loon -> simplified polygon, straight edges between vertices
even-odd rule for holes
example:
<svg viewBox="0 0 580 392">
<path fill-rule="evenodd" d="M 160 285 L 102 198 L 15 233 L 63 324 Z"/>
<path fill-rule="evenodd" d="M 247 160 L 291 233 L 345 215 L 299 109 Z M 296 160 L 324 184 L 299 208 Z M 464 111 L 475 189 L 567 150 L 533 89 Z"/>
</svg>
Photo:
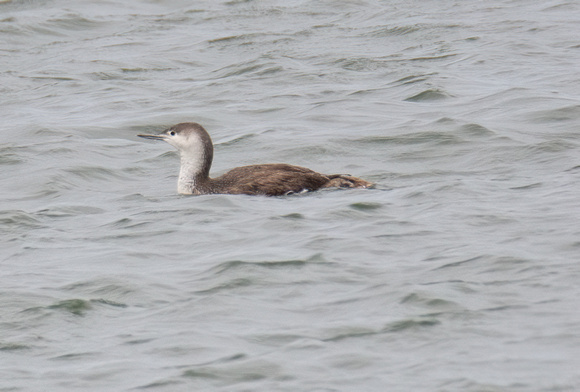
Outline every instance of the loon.
<svg viewBox="0 0 580 392">
<path fill-rule="evenodd" d="M 179 150 L 181 163 L 178 181 L 178 193 L 185 195 L 228 194 L 262 195 L 267 196 L 280 196 L 317 190 L 324 188 L 336 187 L 341 188 L 366 188 L 373 187 L 372 183 L 350 175 L 338 174 L 327 175 L 318 173 L 307 168 L 286 164 L 264 164 L 244 166 L 235 168 L 216 178 L 209 178 L 210 170 L 213 159 L 213 143 L 207 131 L 198 123 L 189 122 L 175 125 L 157 135 L 145 134 L 136 135 L 142 138 L 165 141 Z"/>
</svg>

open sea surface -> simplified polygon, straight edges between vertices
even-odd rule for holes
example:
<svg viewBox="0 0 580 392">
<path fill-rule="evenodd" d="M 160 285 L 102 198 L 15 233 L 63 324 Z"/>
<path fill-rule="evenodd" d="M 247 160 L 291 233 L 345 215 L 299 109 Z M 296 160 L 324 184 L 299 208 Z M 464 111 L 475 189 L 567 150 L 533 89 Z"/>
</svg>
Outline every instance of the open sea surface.
<svg viewBox="0 0 580 392">
<path fill-rule="evenodd" d="M 321 0 L 309 1 L 3 0 L 0 5 L 0 391 L 108 391 L 347 392 L 580 392 L 580 2 L 574 1 Z M 304 166 L 323 173 L 348 173 L 377 183 L 373 190 L 332 190 L 275 198 L 232 195 L 179 196 L 176 192 L 179 158 L 171 146 L 137 138 L 135 134 L 156 132 L 186 120 L 203 124 L 216 142 L 213 175 L 247 164 L 282 162 Z"/>
</svg>

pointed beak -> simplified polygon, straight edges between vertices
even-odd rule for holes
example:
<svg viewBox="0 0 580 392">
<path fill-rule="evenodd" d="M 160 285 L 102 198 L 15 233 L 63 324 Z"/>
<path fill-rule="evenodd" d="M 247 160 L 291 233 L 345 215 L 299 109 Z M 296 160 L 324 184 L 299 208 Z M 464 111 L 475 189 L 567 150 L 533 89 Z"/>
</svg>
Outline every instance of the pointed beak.
<svg viewBox="0 0 580 392">
<path fill-rule="evenodd" d="M 165 140 L 165 137 L 167 137 L 163 134 L 155 135 L 143 134 L 139 134 L 136 136 L 148 139 L 157 140 Z"/>
</svg>

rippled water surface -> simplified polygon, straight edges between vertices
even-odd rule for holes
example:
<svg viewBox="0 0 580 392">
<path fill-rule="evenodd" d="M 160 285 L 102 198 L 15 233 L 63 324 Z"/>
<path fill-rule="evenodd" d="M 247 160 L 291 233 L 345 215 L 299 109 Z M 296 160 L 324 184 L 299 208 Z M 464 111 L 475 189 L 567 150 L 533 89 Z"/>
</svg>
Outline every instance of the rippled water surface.
<svg viewBox="0 0 580 392">
<path fill-rule="evenodd" d="M 580 390 L 580 228 L 580 5 L 574 1 L 258 1 L 73 1 L 0 1 L 0 391 L 456 391 L 489 392 Z M 176 195 L 178 156 L 169 145 L 138 139 L 136 133 L 154 132 L 183 121 L 199 121 L 209 130 L 216 145 L 213 174 L 248 163 L 288 162 L 326 173 L 349 173 L 377 183 L 373 190 L 333 190 L 276 198 L 219 195 L 188 197 Z"/>
</svg>

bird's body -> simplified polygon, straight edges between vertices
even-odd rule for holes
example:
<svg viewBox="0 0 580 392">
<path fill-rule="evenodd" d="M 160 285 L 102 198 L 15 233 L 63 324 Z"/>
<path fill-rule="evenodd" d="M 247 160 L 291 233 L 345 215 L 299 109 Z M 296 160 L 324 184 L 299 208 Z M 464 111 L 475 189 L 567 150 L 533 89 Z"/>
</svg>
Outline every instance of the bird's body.
<svg viewBox="0 0 580 392">
<path fill-rule="evenodd" d="M 278 196 L 317 190 L 323 188 L 333 187 L 350 188 L 368 188 L 374 184 L 348 175 L 324 175 L 303 167 L 284 164 L 267 164 L 244 166 L 233 169 L 221 176 L 213 179 L 209 177 L 209 173 L 213 158 L 213 145 L 209 135 L 202 126 L 196 123 L 181 123 L 170 128 L 158 135 L 137 135 L 146 138 L 165 141 L 177 148 L 180 153 L 181 165 L 178 183 L 178 193 L 193 195 L 211 194 L 236 194 Z"/>
</svg>

